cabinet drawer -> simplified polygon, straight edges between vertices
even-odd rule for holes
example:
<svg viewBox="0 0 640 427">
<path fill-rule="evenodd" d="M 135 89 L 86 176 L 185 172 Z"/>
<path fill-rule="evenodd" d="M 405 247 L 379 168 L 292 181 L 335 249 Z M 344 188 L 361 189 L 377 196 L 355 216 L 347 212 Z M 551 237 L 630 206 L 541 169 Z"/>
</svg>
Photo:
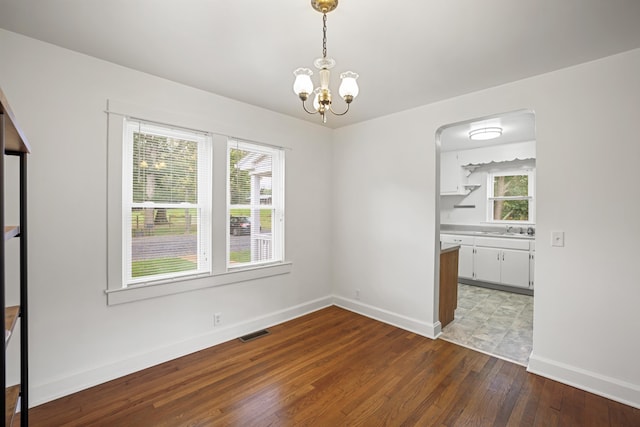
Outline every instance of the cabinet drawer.
<svg viewBox="0 0 640 427">
<path fill-rule="evenodd" d="M 529 240 L 509 239 L 504 239 L 488 237 L 475 237 L 475 245 L 477 246 L 499 248 L 510 249 L 529 250 L 530 242 Z"/>
<path fill-rule="evenodd" d="M 470 236 L 458 235 L 444 234 L 440 234 L 440 240 L 445 243 L 449 243 L 456 244 L 473 246 L 475 237 Z"/>
</svg>

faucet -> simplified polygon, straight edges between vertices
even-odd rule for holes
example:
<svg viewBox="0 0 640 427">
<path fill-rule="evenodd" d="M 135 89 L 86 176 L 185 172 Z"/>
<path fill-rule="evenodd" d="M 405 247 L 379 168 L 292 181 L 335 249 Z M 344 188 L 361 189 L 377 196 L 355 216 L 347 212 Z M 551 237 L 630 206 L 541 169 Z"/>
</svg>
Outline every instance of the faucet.
<svg viewBox="0 0 640 427">
<path fill-rule="evenodd" d="M 506 229 L 506 233 L 511 233 L 511 232 L 513 228 L 512 226 L 507 226 Z"/>
</svg>

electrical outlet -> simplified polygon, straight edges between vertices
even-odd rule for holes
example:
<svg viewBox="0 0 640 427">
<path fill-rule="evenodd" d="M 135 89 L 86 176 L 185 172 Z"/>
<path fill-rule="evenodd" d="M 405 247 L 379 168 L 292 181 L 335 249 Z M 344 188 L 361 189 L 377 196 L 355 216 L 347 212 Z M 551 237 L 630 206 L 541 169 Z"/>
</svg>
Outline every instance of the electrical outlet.
<svg viewBox="0 0 640 427">
<path fill-rule="evenodd" d="M 220 324 L 222 319 L 222 313 L 215 313 L 214 316 L 214 326 L 216 326 Z"/>
<path fill-rule="evenodd" d="M 360 289 L 356 289 L 355 292 L 355 296 L 356 300 L 359 300 L 360 298 Z"/>
</svg>

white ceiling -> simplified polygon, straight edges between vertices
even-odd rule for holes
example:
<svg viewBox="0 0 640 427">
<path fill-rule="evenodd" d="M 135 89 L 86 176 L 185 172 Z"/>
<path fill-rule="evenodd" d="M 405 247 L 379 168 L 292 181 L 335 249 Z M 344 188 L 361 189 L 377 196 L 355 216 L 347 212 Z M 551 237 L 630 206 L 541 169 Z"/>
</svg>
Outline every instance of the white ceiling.
<svg viewBox="0 0 640 427">
<path fill-rule="evenodd" d="M 440 132 L 441 151 L 452 151 L 470 149 L 511 143 L 535 141 L 536 137 L 535 130 L 535 116 L 534 112 L 526 110 L 521 110 L 497 115 L 489 117 L 478 118 L 462 123 L 458 123 L 444 126 Z M 469 133 L 471 130 L 485 127 L 500 127 L 502 130 L 502 135 L 498 138 L 482 141 L 470 140 Z"/>
<path fill-rule="evenodd" d="M 358 71 L 361 91 L 348 114 L 342 117 L 329 117 L 328 126 L 339 127 L 640 47 L 640 0 L 408 0 L 397 2 L 378 0 L 341 0 L 338 9 L 328 15 L 328 54 L 338 62 L 331 80 L 335 89 L 340 71 Z M 293 70 L 302 66 L 312 68 L 313 60 L 321 55 L 322 16 L 311 8 L 309 0 L 254 1 L 242 0 L 0 0 L 0 27 L 86 54 L 284 114 L 319 122 L 318 116 L 306 116 L 292 90 Z M 343 103 L 336 94 L 334 103 L 339 110 Z"/>
</svg>

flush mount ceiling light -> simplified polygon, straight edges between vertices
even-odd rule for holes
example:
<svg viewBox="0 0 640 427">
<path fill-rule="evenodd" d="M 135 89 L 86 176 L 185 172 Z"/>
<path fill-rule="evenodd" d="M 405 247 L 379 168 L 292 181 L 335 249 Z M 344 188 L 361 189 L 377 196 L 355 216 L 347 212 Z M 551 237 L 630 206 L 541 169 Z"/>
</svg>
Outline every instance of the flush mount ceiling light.
<svg viewBox="0 0 640 427">
<path fill-rule="evenodd" d="M 501 136 L 503 129 L 500 127 L 485 127 L 481 128 L 475 129 L 469 132 L 469 138 L 472 140 L 488 140 L 497 138 Z"/>
<path fill-rule="evenodd" d="M 357 97 L 359 90 L 356 80 L 359 76 L 356 72 L 348 71 L 340 74 L 341 84 L 338 91 L 340 95 L 346 103 L 346 110 L 341 113 L 336 113 L 332 108 L 332 95 L 329 89 L 330 73 L 330 69 L 335 66 L 335 60 L 331 58 L 327 58 L 327 39 L 326 35 L 327 31 L 327 13 L 337 8 L 338 0 L 311 0 L 312 7 L 317 11 L 323 14 L 323 35 L 322 58 L 317 58 L 314 62 L 314 66 L 319 70 L 320 80 L 320 85 L 314 89 L 314 85 L 311 79 L 313 73 L 311 69 L 307 68 L 299 68 L 294 71 L 295 78 L 294 87 L 294 91 L 302 101 L 303 109 L 310 114 L 320 114 L 323 123 L 326 123 L 326 117 L 327 111 L 339 116 L 346 114 L 349 110 L 350 103 Z M 305 102 L 313 91 L 314 95 L 313 104 L 313 111 L 308 110 Z"/>
</svg>

